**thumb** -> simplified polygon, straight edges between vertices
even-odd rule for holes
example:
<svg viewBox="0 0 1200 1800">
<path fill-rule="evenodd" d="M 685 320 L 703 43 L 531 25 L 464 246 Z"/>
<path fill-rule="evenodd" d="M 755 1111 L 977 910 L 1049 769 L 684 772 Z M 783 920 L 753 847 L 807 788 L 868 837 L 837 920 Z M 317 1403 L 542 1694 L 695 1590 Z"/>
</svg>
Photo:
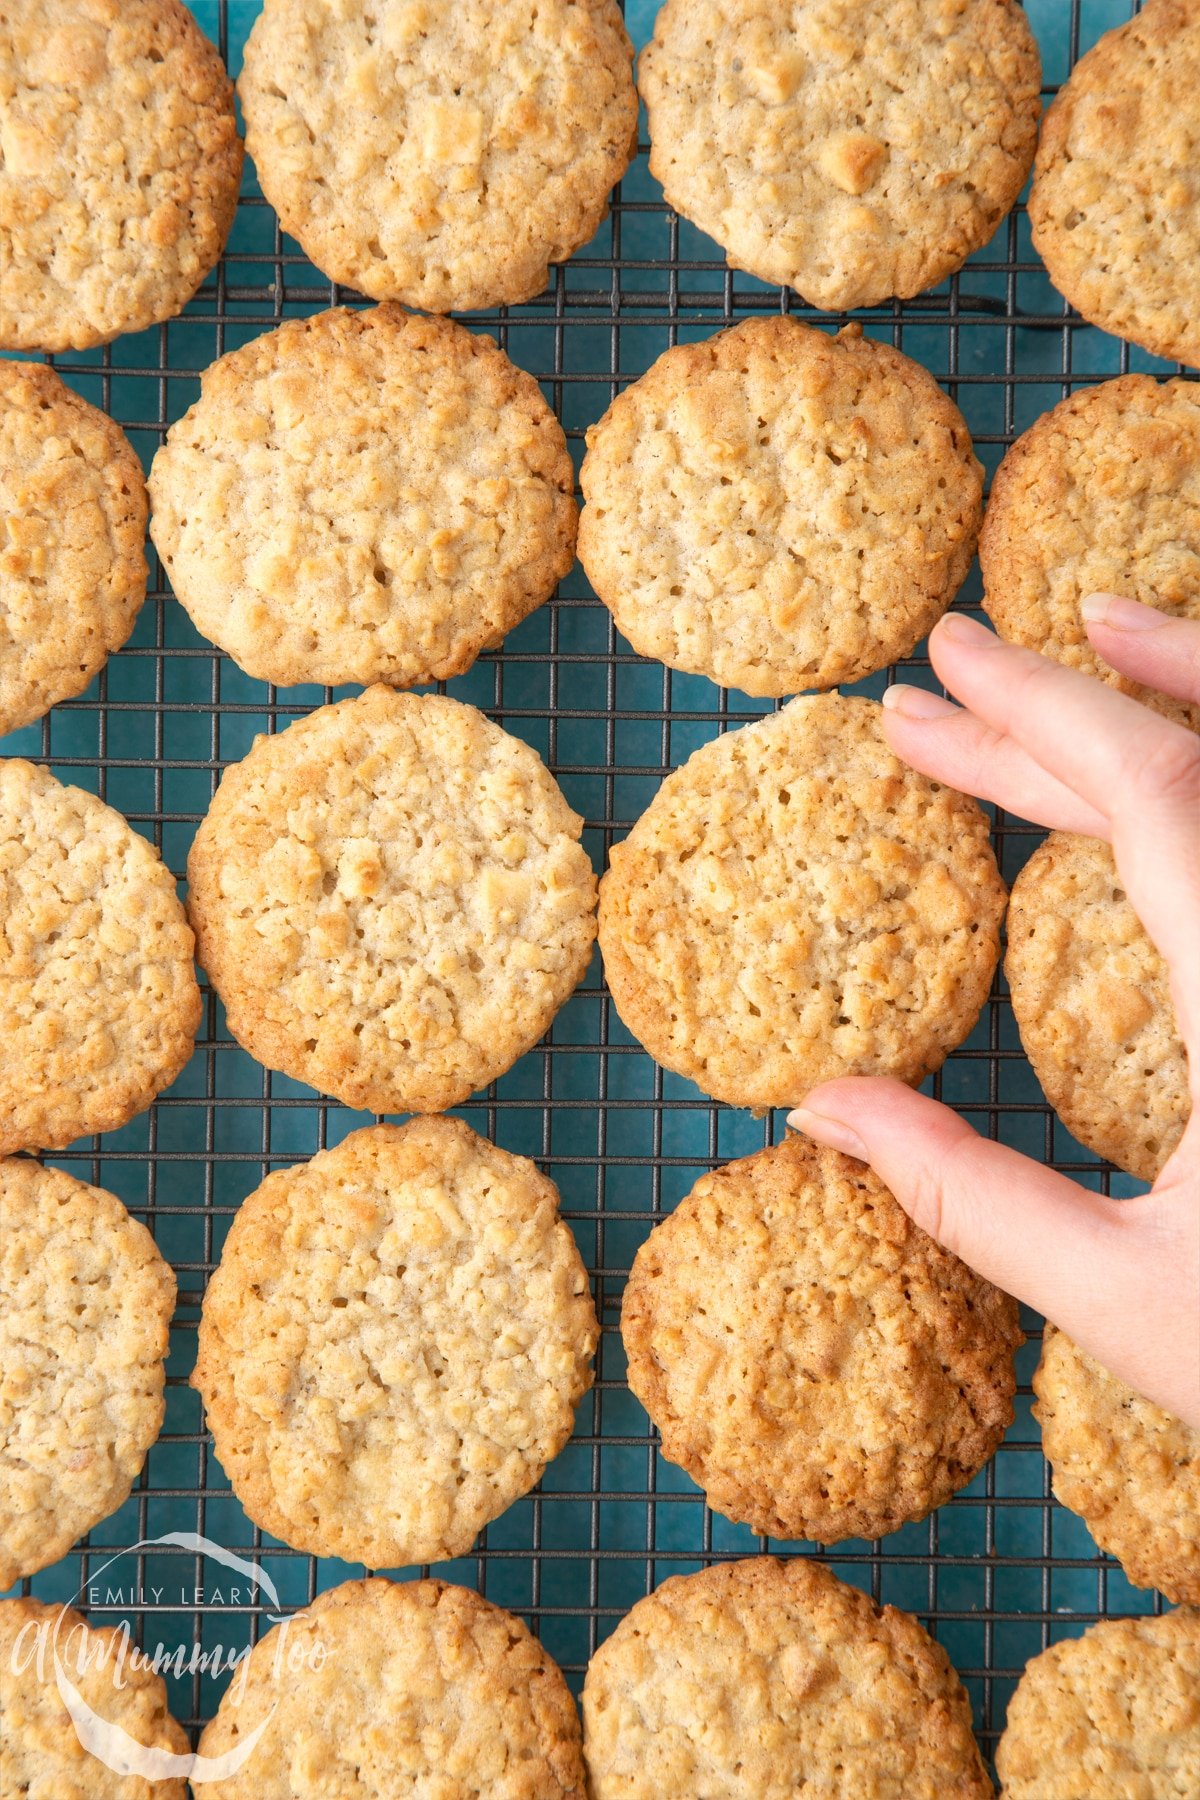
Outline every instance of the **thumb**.
<svg viewBox="0 0 1200 1800">
<path fill-rule="evenodd" d="M 1162 1284 L 1162 1248 L 1153 1230 L 1137 1231 L 1146 1201 L 1117 1202 L 1089 1191 L 1006 1146 L 984 1139 L 952 1110 L 892 1079 L 847 1077 L 814 1088 L 787 1122 L 818 1142 L 869 1163 L 914 1222 L 980 1274 L 1052 1320 L 1113 1373 L 1178 1414 L 1197 1403 L 1186 1371 L 1181 1389 L 1178 1346 L 1168 1354 L 1144 1328 Z"/>
</svg>

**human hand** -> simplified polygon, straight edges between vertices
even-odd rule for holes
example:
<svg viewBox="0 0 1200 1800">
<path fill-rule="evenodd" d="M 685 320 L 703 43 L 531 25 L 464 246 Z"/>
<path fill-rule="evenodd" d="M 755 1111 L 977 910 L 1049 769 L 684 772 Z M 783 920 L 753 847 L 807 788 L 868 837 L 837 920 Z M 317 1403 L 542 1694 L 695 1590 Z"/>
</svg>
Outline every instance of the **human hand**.
<svg viewBox="0 0 1200 1800">
<path fill-rule="evenodd" d="M 1192 1117 L 1181 1142 L 1148 1195 L 1123 1202 L 1099 1195 L 1007 1147 L 982 1138 L 951 1109 L 890 1079 L 848 1078 L 822 1084 L 806 1096 L 788 1122 L 818 1141 L 870 1163 L 918 1225 L 996 1285 L 1034 1306 L 1118 1377 L 1193 1427 L 1200 1427 L 1200 738 L 1096 680 L 1001 640 L 963 615 L 951 614 L 930 635 L 933 668 L 962 708 L 922 690 L 897 685 L 885 696 L 885 731 L 893 751 L 925 774 L 1041 824 L 1109 841 L 1129 900 L 1169 967 L 1178 1029 L 1188 1052 Z M 1091 644 L 1113 669 L 1176 697 L 1200 702 L 1200 626 L 1117 597 L 1093 596 L 1084 605 Z"/>
</svg>

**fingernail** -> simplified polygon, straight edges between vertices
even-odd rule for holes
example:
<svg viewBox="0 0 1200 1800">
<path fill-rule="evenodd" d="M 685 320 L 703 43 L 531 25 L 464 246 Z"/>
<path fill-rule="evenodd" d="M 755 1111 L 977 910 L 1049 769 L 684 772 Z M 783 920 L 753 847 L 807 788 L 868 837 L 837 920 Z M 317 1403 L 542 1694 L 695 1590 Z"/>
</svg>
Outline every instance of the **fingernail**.
<svg viewBox="0 0 1200 1800">
<path fill-rule="evenodd" d="M 913 685 L 898 683 L 886 688 L 883 697 L 883 707 L 903 717 L 915 720 L 929 720 L 941 718 L 954 713 L 959 709 L 942 697 L 927 690 Z"/>
<path fill-rule="evenodd" d="M 839 1120 L 801 1106 L 788 1114 L 787 1124 L 821 1144 L 863 1161 L 868 1159 L 867 1147 L 854 1130 Z"/>
<path fill-rule="evenodd" d="M 1169 617 L 1153 608 L 1121 596 L 1102 593 L 1092 593 L 1082 599 L 1080 609 L 1085 622 L 1089 624 L 1103 624 L 1111 629 L 1137 632 L 1156 629 L 1171 621 Z"/>
<path fill-rule="evenodd" d="M 934 629 L 938 634 L 955 642 L 976 647 L 1000 642 L 996 635 L 964 613 L 951 613 L 946 614 Z"/>
</svg>

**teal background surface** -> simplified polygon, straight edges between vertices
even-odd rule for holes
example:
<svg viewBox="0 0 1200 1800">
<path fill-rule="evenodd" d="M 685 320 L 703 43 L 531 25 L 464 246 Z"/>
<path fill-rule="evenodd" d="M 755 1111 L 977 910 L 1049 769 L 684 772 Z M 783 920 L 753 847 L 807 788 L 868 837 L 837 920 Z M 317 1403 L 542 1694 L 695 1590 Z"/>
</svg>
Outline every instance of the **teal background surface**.
<svg viewBox="0 0 1200 1800">
<path fill-rule="evenodd" d="M 645 1415 L 626 1387 L 617 1321 L 624 1274 L 655 1218 L 673 1207 L 703 1170 L 778 1137 L 784 1123 L 712 1104 L 687 1082 L 657 1069 L 619 1024 L 596 961 L 544 1043 L 461 1114 L 508 1149 L 533 1155 L 554 1178 L 592 1276 L 605 1327 L 595 1389 L 581 1407 L 574 1438 L 537 1489 L 487 1529 L 476 1554 L 437 1570 L 526 1615 L 577 1689 L 589 1654 L 632 1603 L 669 1574 L 768 1546 L 708 1511 L 692 1482 L 660 1457 Z M 166 1425 L 133 1498 L 80 1549 L 24 1587 L 47 1599 L 90 1598 L 95 1619 L 132 1618 L 148 1645 L 241 1644 L 260 1629 L 263 1608 L 231 1597 L 228 1573 L 179 1551 L 130 1548 L 170 1531 L 197 1531 L 263 1564 L 288 1607 L 358 1570 L 297 1555 L 259 1534 L 230 1493 L 189 1387 L 199 1303 L 234 1211 L 268 1171 L 312 1154 L 367 1120 L 258 1065 L 233 1044 L 212 995 L 191 1064 L 147 1115 L 52 1160 L 114 1191 L 148 1224 L 179 1275 Z M 989 1754 L 1016 1674 L 1030 1655 L 1102 1615 L 1158 1610 L 1159 1598 L 1133 1589 L 1072 1515 L 1054 1504 L 1029 1407 L 1038 1322 L 1030 1317 L 1017 1419 L 994 1463 L 936 1516 L 878 1543 L 845 1543 L 824 1558 L 845 1578 L 922 1616 L 964 1675 Z M 476 703 L 543 753 L 586 825 L 597 869 L 672 768 L 703 741 L 766 707 L 634 656 L 576 568 L 555 598 L 446 691 Z M 101 794 L 156 843 L 177 874 L 222 769 L 253 741 L 334 695 L 322 688 L 272 689 L 247 677 L 197 635 L 154 564 L 151 593 L 131 641 L 83 697 L 4 741 L 2 751 L 46 760 L 61 777 Z M 580 460 L 584 428 L 671 343 L 705 336 L 729 321 L 781 307 L 822 323 L 841 323 L 724 266 L 717 246 L 668 212 L 647 167 L 643 146 L 600 233 L 531 305 L 464 321 L 494 333 L 517 363 L 538 374 Z M 1072 317 L 1033 253 L 1022 207 L 956 279 L 917 301 L 861 314 L 864 327 L 926 364 L 961 405 L 990 474 L 1011 439 L 1073 387 L 1128 369 L 1168 369 Z M 68 382 L 123 423 L 148 466 L 164 430 L 197 396 L 200 370 L 280 320 L 345 299 L 282 237 L 250 167 L 226 258 L 182 318 L 97 351 L 53 359 Z M 971 1038 L 930 1086 L 983 1131 L 1117 1195 L 1141 1191 L 1080 1147 L 1055 1120 L 1023 1055 L 1001 983 Z M 1128 0 L 1029 0 L 1049 93 L 1101 31 L 1129 17 Z M 193 9 L 236 73 L 256 3 L 203 0 Z M 172 1681 L 173 1710 L 193 1727 L 210 1716 L 224 1682 L 188 1675 Z M 1040 835 L 1016 820 L 997 818 L 996 843 L 1010 881 Z M 654 5 L 630 0 L 628 25 L 639 46 L 650 34 Z M 903 679 L 934 684 L 922 647 L 903 669 Z M 975 607 L 980 589 L 974 570 L 958 604 Z M 853 690 L 878 695 L 895 669 Z"/>
</svg>

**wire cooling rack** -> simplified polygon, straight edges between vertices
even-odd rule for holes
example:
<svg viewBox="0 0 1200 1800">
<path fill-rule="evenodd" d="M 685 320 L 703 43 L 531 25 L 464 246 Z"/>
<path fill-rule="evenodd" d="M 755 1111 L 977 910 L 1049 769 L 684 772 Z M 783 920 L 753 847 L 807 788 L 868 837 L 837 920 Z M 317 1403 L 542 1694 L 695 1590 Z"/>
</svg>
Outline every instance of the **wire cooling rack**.
<svg viewBox="0 0 1200 1800">
<path fill-rule="evenodd" d="M 596 960 L 545 1041 L 462 1115 L 505 1147 L 534 1156 L 556 1181 L 591 1274 L 604 1328 L 594 1391 L 581 1406 L 575 1435 L 534 1494 L 489 1527 L 472 1556 L 437 1570 L 526 1615 L 577 1690 L 589 1655 L 629 1607 L 671 1573 L 767 1548 L 812 1554 L 813 1546 L 774 1546 L 708 1512 L 692 1482 L 659 1457 L 655 1435 L 627 1387 L 617 1322 L 623 1279 L 639 1244 L 706 1168 L 778 1138 L 783 1123 L 712 1104 L 687 1082 L 656 1068 L 616 1019 Z M 358 1570 L 289 1552 L 250 1526 L 212 1454 L 197 1398 L 188 1388 L 200 1299 L 234 1210 L 270 1169 L 307 1157 L 368 1120 L 256 1065 L 234 1045 L 213 995 L 186 1072 L 144 1117 L 53 1160 L 118 1194 L 151 1228 L 179 1277 L 165 1428 L 132 1499 L 65 1560 L 24 1586 L 47 1600 L 79 1597 L 96 1621 L 129 1620 L 140 1643 L 180 1648 L 186 1663 L 170 1680 L 173 1710 L 194 1731 L 212 1713 L 225 1679 L 186 1665 L 192 1647 L 239 1646 L 260 1634 L 268 1604 L 226 1569 L 180 1548 L 136 1548 L 171 1532 L 195 1532 L 261 1564 L 289 1608 Z M 1029 1656 L 1102 1616 L 1160 1610 L 1160 1598 L 1133 1589 L 1073 1516 L 1054 1504 L 1029 1407 L 1038 1321 L 1029 1319 L 1016 1424 L 990 1467 L 934 1517 L 879 1542 L 842 1544 L 822 1559 L 876 1597 L 914 1610 L 944 1645 L 970 1689 L 982 1745 L 990 1756 L 1014 1681 Z M 539 749 L 579 812 L 598 868 L 670 770 L 704 740 L 769 708 L 634 656 L 576 569 L 558 595 L 450 688 Z M 3 742 L 106 798 L 157 844 L 177 875 L 223 768 L 252 742 L 342 691 L 274 688 L 249 679 L 194 632 L 153 562 L 151 594 L 132 639 L 83 697 Z M 832 326 L 843 322 L 726 268 L 714 243 L 670 213 L 648 171 L 642 147 L 599 236 L 528 306 L 469 317 L 542 381 L 579 462 L 585 427 L 671 343 L 703 337 L 739 318 L 782 310 Z M 865 327 L 928 366 L 961 405 L 990 474 L 1011 439 L 1073 388 L 1133 367 L 1166 372 L 1168 366 L 1081 324 L 1049 286 L 1020 207 L 960 275 L 925 297 L 860 314 Z M 120 421 L 147 462 L 214 358 L 290 317 L 357 298 L 330 286 L 281 233 L 250 170 L 226 257 L 181 319 L 91 353 L 53 359 L 66 380 Z M 1108 1193 L 1140 1191 L 1074 1142 L 1053 1117 L 1023 1056 L 1001 984 L 970 1038 L 931 1086 L 981 1129 Z M 1029 0 L 1051 94 L 1081 50 L 1130 14 L 1129 0 Z M 194 10 L 236 74 L 257 0 L 201 0 Z M 1010 882 L 1040 834 L 997 815 L 996 848 Z M 640 46 L 652 27 L 654 0 L 628 0 L 628 26 Z M 922 646 L 902 678 L 933 684 Z M 856 690 L 878 695 L 895 669 Z M 978 603 L 977 574 L 959 604 Z"/>
</svg>

